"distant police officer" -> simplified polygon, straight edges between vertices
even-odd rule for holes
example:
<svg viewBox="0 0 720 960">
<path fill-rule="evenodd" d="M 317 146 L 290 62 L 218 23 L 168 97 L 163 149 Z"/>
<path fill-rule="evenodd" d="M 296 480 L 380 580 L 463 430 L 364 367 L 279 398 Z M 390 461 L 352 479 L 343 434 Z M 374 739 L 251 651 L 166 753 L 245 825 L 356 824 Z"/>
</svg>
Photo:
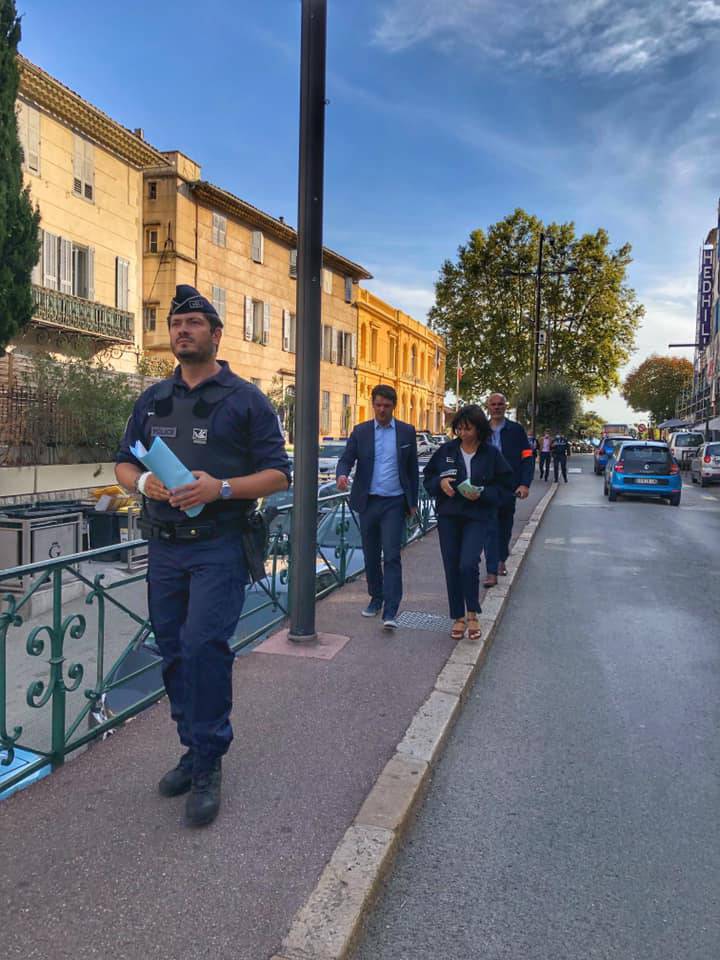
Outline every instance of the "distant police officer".
<svg viewBox="0 0 720 960">
<path fill-rule="evenodd" d="M 221 761 L 231 742 L 232 673 L 233 657 L 229 644 L 241 613 L 249 574 L 241 538 L 244 523 L 257 498 L 289 487 L 290 470 L 277 417 L 265 396 L 253 385 L 232 373 L 227 363 L 215 360 L 224 325 L 213 306 L 191 286 L 179 285 L 168 318 L 171 349 L 179 363 L 172 377 L 150 387 L 137 400 L 117 457 L 116 474 L 120 484 L 143 494 L 142 533 L 149 541 L 148 596 L 150 619 L 163 659 L 163 678 L 181 743 L 187 748 L 179 763 L 160 780 L 159 792 L 168 798 L 188 792 L 186 819 L 198 827 L 214 820 L 220 805 Z M 130 447 L 138 440 L 148 447 L 159 436 L 194 474 L 195 482 L 170 491 L 131 454 Z M 193 520 L 184 511 L 201 504 L 205 507 Z"/>
<path fill-rule="evenodd" d="M 562 471 L 564 482 L 568 483 L 567 474 L 567 460 L 570 455 L 570 448 L 569 441 L 561 434 L 557 434 L 552 442 L 551 449 L 553 462 L 554 482 L 559 482 L 559 470 Z"/>
</svg>

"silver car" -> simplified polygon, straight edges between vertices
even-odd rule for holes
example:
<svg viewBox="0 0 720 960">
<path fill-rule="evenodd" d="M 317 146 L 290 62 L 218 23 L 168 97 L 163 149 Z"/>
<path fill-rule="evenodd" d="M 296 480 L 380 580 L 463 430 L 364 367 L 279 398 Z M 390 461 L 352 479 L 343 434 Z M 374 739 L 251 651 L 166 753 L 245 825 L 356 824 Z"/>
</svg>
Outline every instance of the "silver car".
<svg viewBox="0 0 720 960">
<path fill-rule="evenodd" d="M 690 463 L 690 470 L 692 482 L 697 483 L 704 487 L 710 483 L 720 482 L 720 442 L 703 443 Z"/>
</svg>

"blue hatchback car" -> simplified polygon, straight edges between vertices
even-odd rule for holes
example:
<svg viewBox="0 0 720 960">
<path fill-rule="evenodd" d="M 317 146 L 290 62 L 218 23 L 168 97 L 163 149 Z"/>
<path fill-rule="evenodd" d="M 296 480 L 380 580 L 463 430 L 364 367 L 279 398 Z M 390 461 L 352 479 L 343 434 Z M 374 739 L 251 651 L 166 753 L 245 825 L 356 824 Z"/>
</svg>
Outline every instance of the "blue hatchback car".
<svg viewBox="0 0 720 960">
<path fill-rule="evenodd" d="M 604 474 L 604 492 L 613 503 L 622 495 L 629 495 L 646 497 L 667 498 L 672 506 L 680 506 L 682 481 L 678 464 L 670 453 L 667 444 L 655 441 L 641 441 L 633 440 L 617 444 L 607 462 Z"/>
</svg>

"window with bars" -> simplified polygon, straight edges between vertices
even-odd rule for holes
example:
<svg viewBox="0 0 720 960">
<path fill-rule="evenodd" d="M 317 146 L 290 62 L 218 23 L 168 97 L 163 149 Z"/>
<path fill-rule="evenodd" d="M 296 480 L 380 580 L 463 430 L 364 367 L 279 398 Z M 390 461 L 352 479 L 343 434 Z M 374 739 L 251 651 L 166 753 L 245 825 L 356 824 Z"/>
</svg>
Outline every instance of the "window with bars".
<svg viewBox="0 0 720 960">
<path fill-rule="evenodd" d="M 320 422 L 321 433 L 328 434 L 331 432 L 331 409 L 330 404 L 331 400 L 329 391 L 322 390 L 321 413 L 321 424 Z"/>
<path fill-rule="evenodd" d="M 213 244 L 223 247 L 227 246 L 227 218 L 223 215 L 214 211 L 212 214 L 212 226 L 211 239 Z"/>
<path fill-rule="evenodd" d="M 26 169 L 38 175 L 40 174 L 40 114 L 38 110 L 22 101 L 18 101 L 17 121 L 18 127 L 18 134 L 23 151 L 23 163 Z"/>
<path fill-rule="evenodd" d="M 73 193 L 89 201 L 94 201 L 94 148 L 92 144 L 78 135 L 74 135 L 73 182 Z"/>
</svg>

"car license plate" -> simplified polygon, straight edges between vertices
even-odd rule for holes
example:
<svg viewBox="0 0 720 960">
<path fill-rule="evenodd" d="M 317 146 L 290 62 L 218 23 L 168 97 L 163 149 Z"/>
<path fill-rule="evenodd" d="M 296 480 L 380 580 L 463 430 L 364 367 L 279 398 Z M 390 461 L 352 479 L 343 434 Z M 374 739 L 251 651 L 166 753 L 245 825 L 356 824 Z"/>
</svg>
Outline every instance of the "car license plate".
<svg viewBox="0 0 720 960">
<path fill-rule="evenodd" d="M 639 478 L 634 482 L 641 484 L 654 485 L 658 483 L 658 480 L 653 478 Z"/>
<path fill-rule="evenodd" d="M 717 456 L 713 456 L 712 461 L 713 465 L 720 465 L 720 457 Z"/>
</svg>

